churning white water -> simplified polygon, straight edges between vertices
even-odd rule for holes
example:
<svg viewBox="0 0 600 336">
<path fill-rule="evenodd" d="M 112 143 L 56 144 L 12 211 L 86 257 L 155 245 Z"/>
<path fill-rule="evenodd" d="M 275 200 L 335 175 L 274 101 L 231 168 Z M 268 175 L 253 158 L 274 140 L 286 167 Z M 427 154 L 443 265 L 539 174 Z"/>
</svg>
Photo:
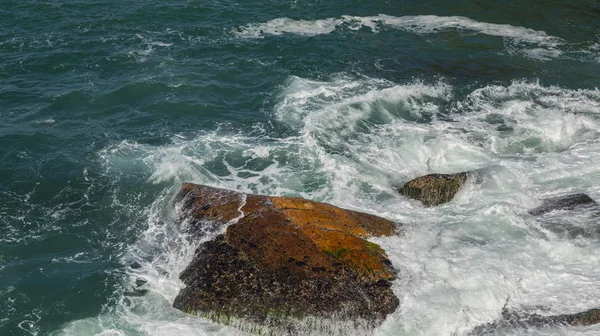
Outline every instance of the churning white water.
<svg viewBox="0 0 600 336">
<path fill-rule="evenodd" d="M 375 239 L 387 252 L 399 275 L 393 287 L 402 304 L 374 333 L 378 335 L 467 335 L 477 326 L 497 320 L 503 308 L 547 315 L 579 312 L 596 307 L 600 299 L 600 256 L 595 252 L 600 246 L 600 236 L 567 238 L 547 229 L 526 211 L 540 204 L 540 198 L 571 192 L 585 192 L 600 201 L 600 90 L 572 90 L 519 80 L 507 86 L 497 85 L 481 87 L 460 98 L 454 87 L 442 81 L 435 83 L 412 82 L 399 84 L 380 79 L 339 74 L 324 82 L 291 76 L 281 91 L 269 118 L 293 131 L 294 137 L 271 137 L 268 125 L 257 124 L 252 132 L 243 134 L 226 127 L 192 138 L 174 137 L 171 145 L 157 147 L 124 141 L 99 153 L 107 174 L 114 177 L 116 185 L 129 175 L 145 171 L 149 182 L 165 189 L 149 209 L 130 209 L 143 212 L 149 228 L 123 256 L 125 266 L 137 262 L 139 267 L 126 269 L 123 274 L 124 293 L 116 294 L 117 303 L 95 318 L 71 322 L 58 335 L 243 335 L 240 331 L 186 315 L 170 307 L 182 284 L 177 277 L 192 258 L 194 249 L 175 228 L 171 200 L 181 182 L 188 181 L 248 192 L 278 195 L 295 195 L 379 215 L 402 223 L 403 235 Z M 480 169 L 483 181 L 467 185 L 451 203 L 429 209 L 396 193 L 395 188 L 413 177 L 435 172 L 447 173 Z M 550 326 L 531 330 L 497 330 L 496 335 L 599 335 L 600 327 L 583 328 Z M 345 331 L 350 334 L 363 335 L 365 330 Z M 530 30 L 531 35 L 550 38 Z M 138 288 L 135 280 L 143 280 Z"/>
</svg>

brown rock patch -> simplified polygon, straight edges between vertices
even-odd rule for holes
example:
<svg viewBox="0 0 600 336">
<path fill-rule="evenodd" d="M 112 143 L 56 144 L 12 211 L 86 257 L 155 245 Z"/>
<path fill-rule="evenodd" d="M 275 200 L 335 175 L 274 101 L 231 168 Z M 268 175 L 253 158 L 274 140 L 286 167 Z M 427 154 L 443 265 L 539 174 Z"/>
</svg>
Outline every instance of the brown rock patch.
<svg viewBox="0 0 600 336">
<path fill-rule="evenodd" d="M 460 172 L 462 173 L 450 174 L 431 174 L 416 178 L 408 182 L 398 190 L 401 194 L 420 201 L 427 206 L 433 206 L 442 204 L 451 201 L 459 190 L 466 182 L 470 173 L 466 172 Z"/>
</svg>

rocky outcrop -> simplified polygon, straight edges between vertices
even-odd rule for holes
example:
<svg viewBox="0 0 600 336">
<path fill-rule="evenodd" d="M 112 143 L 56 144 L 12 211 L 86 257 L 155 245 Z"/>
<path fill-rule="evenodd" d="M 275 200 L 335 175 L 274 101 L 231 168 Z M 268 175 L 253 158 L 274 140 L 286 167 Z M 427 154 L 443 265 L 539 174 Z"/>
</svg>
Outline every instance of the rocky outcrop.
<svg viewBox="0 0 600 336">
<path fill-rule="evenodd" d="M 520 329 L 530 330 L 532 328 L 561 325 L 578 326 L 588 326 L 600 323 L 600 309 L 592 309 L 581 313 L 554 315 L 546 316 L 538 314 L 533 314 L 521 312 L 511 311 L 504 309 L 501 318 L 495 322 L 480 326 L 473 330 L 469 335 L 495 335 L 499 330 Z"/>
<path fill-rule="evenodd" d="M 300 198 L 271 197 L 250 194 L 185 183 L 175 201 L 181 209 L 182 221 L 193 239 L 204 239 L 207 233 L 223 231 L 214 239 L 203 243 L 197 251 L 194 259 L 180 276 L 186 286 L 174 300 L 174 307 L 189 313 L 203 315 L 226 324 L 236 318 L 291 331 L 293 323 L 306 317 L 320 317 L 344 320 L 361 320 L 372 326 L 377 325 L 400 304 L 390 288 L 395 274 L 385 253 L 379 246 L 366 240 L 367 237 L 393 235 L 396 231 L 396 224 L 382 218 Z"/>
<path fill-rule="evenodd" d="M 416 178 L 403 185 L 399 190 L 400 194 L 420 201 L 427 206 L 436 206 L 451 201 L 462 186 L 466 183 L 468 179 L 473 173 L 469 172 L 460 172 L 462 173 L 448 174 L 431 174 Z"/>
</svg>

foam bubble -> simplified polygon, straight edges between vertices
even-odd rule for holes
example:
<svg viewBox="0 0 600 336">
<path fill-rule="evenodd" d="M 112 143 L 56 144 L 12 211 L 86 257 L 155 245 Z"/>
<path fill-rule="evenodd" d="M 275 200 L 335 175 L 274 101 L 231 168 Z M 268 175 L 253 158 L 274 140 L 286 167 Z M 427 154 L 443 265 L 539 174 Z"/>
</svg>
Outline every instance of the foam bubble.
<svg viewBox="0 0 600 336">
<path fill-rule="evenodd" d="M 56 121 L 52 118 L 48 118 L 46 119 L 42 119 L 34 121 L 39 124 L 54 124 L 55 122 Z"/>
</svg>

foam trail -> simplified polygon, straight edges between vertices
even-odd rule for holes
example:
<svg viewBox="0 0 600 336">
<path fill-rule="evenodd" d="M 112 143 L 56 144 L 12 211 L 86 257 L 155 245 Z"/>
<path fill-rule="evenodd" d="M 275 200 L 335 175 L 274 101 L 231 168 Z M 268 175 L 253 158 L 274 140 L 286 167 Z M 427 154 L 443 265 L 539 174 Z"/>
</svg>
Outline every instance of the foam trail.
<svg viewBox="0 0 600 336">
<path fill-rule="evenodd" d="M 267 36 L 279 36 L 285 34 L 290 34 L 304 36 L 313 36 L 329 34 L 341 29 L 356 30 L 363 28 L 369 29 L 374 33 L 378 33 L 382 27 L 397 29 L 418 34 L 429 34 L 450 31 L 484 34 L 484 35 L 501 37 L 508 41 L 507 49 L 510 53 L 515 49 L 520 53 L 530 58 L 542 61 L 560 57 L 563 53 L 559 48 L 566 43 L 560 38 L 548 35 L 543 31 L 539 31 L 524 27 L 502 24 L 482 22 L 460 16 L 439 16 L 433 15 L 403 16 L 399 17 L 381 14 L 376 16 L 343 16 L 339 18 L 331 18 L 312 20 L 296 20 L 288 18 L 277 18 L 264 23 L 250 24 L 238 28 L 232 33 L 241 38 L 263 38 Z"/>
<path fill-rule="evenodd" d="M 375 23 L 379 23 L 397 28 L 406 30 L 421 34 L 428 33 L 433 33 L 453 29 L 470 31 L 492 36 L 502 37 L 524 42 L 533 43 L 546 46 L 556 46 L 561 44 L 561 39 L 553 36 L 548 36 L 545 32 L 508 24 L 496 24 L 477 21 L 466 17 L 458 16 L 447 16 L 449 17 L 430 15 L 397 17 L 386 15 L 380 15 L 373 17 L 360 17 L 344 16 L 345 20 L 362 22 L 365 26 L 371 26 Z"/>
<path fill-rule="evenodd" d="M 459 16 L 442 16 L 428 15 L 399 17 L 381 14 L 377 16 L 344 16 L 337 18 L 320 19 L 311 21 L 305 20 L 295 20 L 288 18 L 277 18 L 264 23 L 250 24 L 239 28 L 235 35 L 246 38 L 257 38 L 269 35 L 281 35 L 285 33 L 308 36 L 328 34 L 346 25 L 349 29 L 355 30 L 365 27 L 370 29 L 374 32 L 379 32 L 377 27 L 381 25 L 404 30 L 420 34 L 435 33 L 448 30 L 462 30 L 475 32 L 492 36 L 497 36 L 530 43 L 534 43 L 546 46 L 557 46 L 563 42 L 560 38 L 547 35 L 545 32 L 508 24 L 498 24 L 482 22 Z"/>
<path fill-rule="evenodd" d="M 288 18 L 277 18 L 262 24 L 250 24 L 239 29 L 236 33 L 237 36 L 245 38 L 259 38 L 268 35 L 281 35 L 286 33 L 305 36 L 312 36 L 332 33 L 344 20 L 332 18 L 311 21 L 307 20 L 295 20 Z"/>
</svg>

